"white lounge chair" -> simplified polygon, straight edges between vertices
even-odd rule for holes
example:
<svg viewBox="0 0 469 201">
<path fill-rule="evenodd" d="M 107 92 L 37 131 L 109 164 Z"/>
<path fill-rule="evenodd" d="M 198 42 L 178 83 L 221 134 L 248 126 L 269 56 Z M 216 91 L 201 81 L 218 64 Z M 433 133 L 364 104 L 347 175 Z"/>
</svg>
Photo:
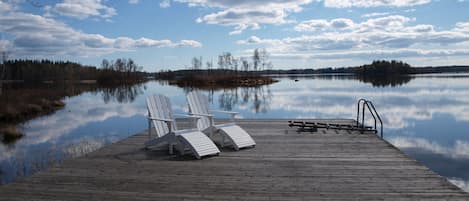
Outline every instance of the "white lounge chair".
<svg viewBox="0 0 469 201">
<path fill-rule="evenodd" d="M 169 145 L 169 150 L 170 154 L 173 154 L 173 146 L 178 145 L 179 152 L 183 155 L 187 148 L 191 151 L 196 158 L 199 159 L 204 156 L 218 154 L 220 151 L 210 138 L 209 138 L 198 129 L 190 129 L 178 130 L 176 122 L 173 115 L 169 98 L 162 95 L 150 95 L 147 99 L 149 135 L 151 138 L 152 124 L 153 124 L 156 131 L 156 137 L 145 142 L 145 148 L 156 147 L 163 145 Z M 181 115 L 190 118 L 200 118 L 195 116 Z"/>
<path fill-rule="evenodd" d="M 226 140 L 228 140 L 235 150 L 246 147 L 255 146 L 256 144 L 250 135 L 242 128 L 235 124 L 234 119 L 235 115 L 239 113 L 235 112 L 223 111 L 213 111 L 209 110 L 208 97 L 201 93 L 202 92 L 193 91 L 187 94 L 187 99 L 189 106 L 190 114 L 193 115 L 200 116 L 201 118 L 197 120 L 197 127 L 203 132 L 207 134 L 210 138 L 214 139 L 214 133 L 218 133 L 221 134 L 221 139 L 219 143 L 223 147 Z M 226 113 L 231 115 L 231 123 L 221 124 L 215 124 L 213 117 L 215 116 L 210 112 L 215 112 Z"/>
</svg>

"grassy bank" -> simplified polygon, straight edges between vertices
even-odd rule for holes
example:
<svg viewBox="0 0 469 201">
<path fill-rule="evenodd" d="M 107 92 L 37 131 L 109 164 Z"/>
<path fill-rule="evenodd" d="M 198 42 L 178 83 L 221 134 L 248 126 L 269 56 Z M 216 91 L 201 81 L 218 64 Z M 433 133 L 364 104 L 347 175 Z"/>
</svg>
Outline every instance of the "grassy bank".
<svg viewBox="0 0 469 201">
<path fill-rule="evenodd" d="M 37 116 L 51 113 L 61 108 L 66 104 L 62 101 L 63 97 L 67 95 L 67 91 L 61 91 L 51 90 L 46 88 L 42 88 L 36 89 L 29 88 L 27 89 L 14 89 L 6 91 L 0 98 L 0 122 L 5 123 L 15 123 L 25 121 L 33 118 Z"/>
<path fill-rule="evenodd" d="M 2 95 L 0 97 L 0 137 L 4 143 L 11 143 L 24 136 L 17 128 L 17 124 L 43 115 L 50 114 L 59 109 L 63 108 L 65 104 L 62 100 L 63 96 L 66 92 L 47 89 L 47 88 L 14 88 L 12 89 L 4 90 Z"/>
</svg>

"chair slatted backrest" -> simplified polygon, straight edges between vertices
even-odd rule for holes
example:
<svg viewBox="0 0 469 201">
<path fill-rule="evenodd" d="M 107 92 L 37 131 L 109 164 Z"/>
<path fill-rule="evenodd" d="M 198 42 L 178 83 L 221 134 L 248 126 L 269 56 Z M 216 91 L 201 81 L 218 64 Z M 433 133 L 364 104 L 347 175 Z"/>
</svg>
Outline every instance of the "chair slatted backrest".
<svg viewBox="0 0 469 201">
<path fill-rule="evenodd" d="M 155 118 L 168 119 L 174 120 L 171 105 L 170 100 L 168 97 L 158 94 L 154 94 L 156 95 L 150 95 L 147 99 L 147 105 L 148 111 L 150 116 Z M 158 137 L 161 137 L 167 134 L 168 134 L 169 131 L 167 123 L 162 121 L 152 120 L 152 122 L 155 128 Z M 177 125 L 176 127 L 175 121 L 171 122 L 172 129 L 173 131 L 177 130 Z"/>
<path fill-rule="evenodd" d="M 197 91 L 193 91 L 188 93 L 187 97 L 187 101 L 189 105 L 190 114 L 191 113 L 200 114 L 210 114 L 209 110 L 209 106 L 208 97 L 203 94 Z M 197 126 L 199 130 L 204 130 L 209 127 L 210 127 L 210 121 L 208 117 L 203 117 L 197 120 Z"/>
</svg>

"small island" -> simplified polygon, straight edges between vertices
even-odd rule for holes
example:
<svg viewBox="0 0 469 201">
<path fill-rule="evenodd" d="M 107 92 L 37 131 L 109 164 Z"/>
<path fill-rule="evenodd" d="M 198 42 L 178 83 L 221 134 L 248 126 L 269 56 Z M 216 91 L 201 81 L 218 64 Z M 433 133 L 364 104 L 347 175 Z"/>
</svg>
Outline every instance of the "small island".
<svg viewBox="0 0 469 201">
<path fill-rule="evenodd" d="M 194 57 L 192 60 L 192 65 L 190 69 L 173 71 L 161 71 L 155 75 L 157 79 L 163 80 L 167 80 L 170 85 L 175 85 L 186 88 L 211 89 L 245 87 L 254 87 L 271 84 L 278 81 L 268 76 L 264 76 L 264 72 L 267 70 L 271 70 L 273 66 L 269 59 L 269 53 L 264 49 L 261 50 L 255 49 L 250 61 L 247 57 L 235 57 L 229 52 L 225 52 L 218 56 L 218 69 L 213 69 L 214 66 L 213 61 L 206 62 L 206 69 L 203 69 L 203 57 Z"/>
</svg>

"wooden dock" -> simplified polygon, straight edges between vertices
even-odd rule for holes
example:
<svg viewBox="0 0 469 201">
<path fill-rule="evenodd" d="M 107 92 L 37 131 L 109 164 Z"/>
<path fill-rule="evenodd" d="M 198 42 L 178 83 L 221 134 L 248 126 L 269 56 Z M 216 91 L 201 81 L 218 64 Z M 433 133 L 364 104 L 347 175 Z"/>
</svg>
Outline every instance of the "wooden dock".
<svg viewBox="0 0 469 201">
<path fill-rule="evenodd" d="M 371 133 L 363 134 L 321 129 L 315 133 L 297 133 L 296 129 L 287 127 L 287 120 L 239 120 L 238 124 L 250 132 L 257 143 L 255 148 L 233 151 L 229 149 L 222 149 L 221 155 L 197 160 L 190 156 L 169 155 L 162 151 L 149 151 L 143 149 L 143 142 L 148 139 L 145 131 L 111 145 L 102 148 L 84 157 L 69 160 L 60 165 L 49 168 L 34 175 L 0 187 L 0 200 L 10 201 L 21 200 L 49 201 L 60 200 L 113 200 L 117 201 L 124 200 L 301 200 L 469 200 L 469 195 L 443 178 L 401 152 L 393 146 Z M 353 123 L 353 120 L 314 120 L 335 123 Z"/>
</svg>

